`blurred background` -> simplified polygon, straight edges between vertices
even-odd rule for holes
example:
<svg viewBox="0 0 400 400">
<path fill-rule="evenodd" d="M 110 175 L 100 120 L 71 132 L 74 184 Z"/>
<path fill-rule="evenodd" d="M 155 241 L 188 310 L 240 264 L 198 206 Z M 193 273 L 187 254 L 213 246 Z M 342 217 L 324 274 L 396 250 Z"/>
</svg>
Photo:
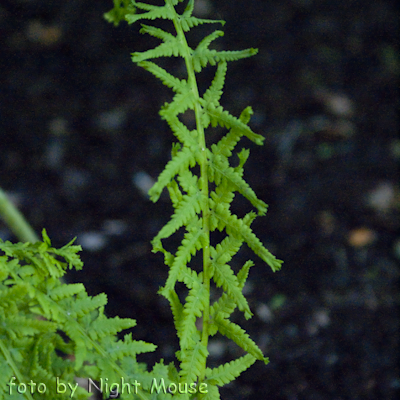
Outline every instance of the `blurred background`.
<svg viewBox="0 0 400 400">
<path fill-rule="evenodd" d="M 245 291 L 255 316 L 247 322 L 240 314 L 233 314 L 271 360 L 268 366 L 257 364 L 220 392 L 223 399 L 318 400 L 395 399 L 400 387 L 398 360 L 399 349 L 400 199 L 398 168 L 400 153 L 398 110 L 398 15 L 394 1 L 260 0 L 197 0 L 195 16 L 227 20 L 224 37 L 214 42 L 217 49 L 236 50 L 254 46 L 260 50 L 257 56 L 229 64 L 222 105 L 235 116 L 251 104 L 255 113 L 250 124 L 254 131 L 267 137 L 262 148 L 244 140 L 239 144 L 251 149 L 244 176 L 260 198 L 269 204 L 268 216 L 256 220 L 252 225 L 259 238 L 284 264 L 281 272 L 274 273 L 244 247 L 231 264 L 236 271 L 250 256 L 255 262 Z M 146 192 L 168 161 L 173 138 L 166 124 L 157 116 L 160 107 L 173 93 L 150 74 L 130 62 L 130 53 L 154 47 L 159 42 L 138 33 L 139 25 L 114 27 L 103 19 L 103 14 L 112 8 L 112 1 L 2 0 L 0 7 L 1 58 L 0 63 L 0 184 L 39 234 L 44 226 L 55 245 L 62 246 L 76 236 L 83 249 L 84 271 L 69 274 L 69 280 L 83 282 L 91 295 L 106 291 L 109 299 L 108 314 L 138 319 L 133 337 L 158 344 L 157 352 L 142 359 L 150 364 L 161 358 L 171 362 L 178 347 L 169 306 L 156 292 L 168 275 L 161 255 L 151 253 L 150 241 L 173 213 L 166 195 L 155 205 L 148 200 Z M 217 365 L 242 355 L 237 348 L 220 336 L 210 340 L 211 365 Z M 159 60 L 173 74 L 183 73 L 179 62 Z M 212 67 L 198 76 L 203 91 L 213 75 Z M 205 26 L 190 34 L 193 44 L 211 30 Z M 0 223 L 0 237 L 4 240 L 16 240 L 5 225 Z M 236 206 L 248 212 L 248 203 L 237 197 Z"/>
</svg>

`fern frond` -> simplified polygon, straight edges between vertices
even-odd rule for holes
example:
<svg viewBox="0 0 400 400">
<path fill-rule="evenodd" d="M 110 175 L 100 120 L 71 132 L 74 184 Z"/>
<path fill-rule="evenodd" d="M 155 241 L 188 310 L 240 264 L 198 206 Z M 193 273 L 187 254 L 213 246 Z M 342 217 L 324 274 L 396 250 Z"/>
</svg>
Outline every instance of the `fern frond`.
<svg viewBox="0 0 400 400">
<path fill-rule="evenodd" d="M 75 283 L 77 284 L 60 285 L 51 290 L 48 294 L 50 298 L 56 301 L 64 298 L 68 298 L 72 297 L 72 296 L 84 291 L 85 289 L 84 285 L 80 283 Z"/>
<path fill-rule="evenodd" d="M 255 143 L 259 145 L 263 145 L 264 137 L 258 134 L 256 134 L 245 124 L 239 119 L 233 116 L 227 111 L 223 110 L 222 106 L 215 107 L 210 103 L 206 111 L 211 121 L 211 125 L 214 127 L 218 125 L 228 128 L 233 128 L 239 131 L 243 135 L 247 137 Z"/>
<path fill-rule="evenodd" d="M 255 193 L 247 183 L 234 168 L 224 165 L 221 160 L 214 156 L 211 166 L 219 176 L 223 176 L 230 184 L 231 188 L 237 191 L 250 201 L 253 206 L 257 208 L 259 215 L 266 215 L 267 207 L 266 203 L 258 199 Z"/>
<path fill-rule="evenodd" d="M 206 371 L 207 383 L 214 385 L 222 386 L 236 379 L 241 373 L 249 368 L 257 359 L 250 354 L 246 354 L 246 355 L 239 358 L 230 362 L 213 369 L 207 368 Z"/>
<path fill-rule="evenodd" d="M 218 318 L 215 321 L 215 323 L 218 327 L 220 333 L 225 336 L 232 340 L 240 347 L 255 358 L 259 360 L 263 360 L 266 364 L 269 362 L 268 358 L 264 358 L 263 353 L 255 343 L 243 329 L 238 325 L 233 323 L 226 319 Z"/>
<path fill-rule="evenodd" d="M 205 400 L 220 400 L 220 396 L 219 391 L 217 386 L 209 384 L 207 384 L 207 388 L 208 392 L 205 395 L 204 394 L 202 399 Z"/>
<path fill-rule="evenodd" d="M 183 79 L 176 78 L 161 67 L 154 63 L 149 61 L 143 61 L 138 63 L 139 66 L 150 72 L 162 81 L 164 85 L 170 88 L 175 92 L 179 92 L 181 93 L 187 90 L 187 81 Z"/>
<path fill-rule="evenodd" d="M 208 355 L 208 351 L 206 347 L 199 340 L 192 349 L 181 352 L 182 356 L 182 361 L 180 365 L 181 369 L 180 374 L 181 378 L 181 382 L 190 383 L 196 382 L 198 376 L 200 375 L 204 361 Z"/>
<path fill-rule="evenodd" d="M 191 172 L 190 170 L 185 170 L 187 171 L 181 171 L 179 174 L 178 178 L 180 185 L 184 191 L 185 191 L 190 195 L 195 195 L 198 190 L 198 177 Z"/>
<path fill-rule="evenodd" d="M 72 318 L 82 317 L 90 312 L 99 308 L 107 304 L 107 298 L 106 294 L 102 293 L 93 297 L 89 296 L 84 292 L 81 296 L 77 297 L 74 302 L 68 302 L 69 309 L 68 310 L 68 316 Z M 63 301 L 60 302 L 63 304 Z"/>
<path fill-rule="evenodd" d="M 179 142 L 173 145 L 171 159 L 148 194 L 154 203 L 158 200 L 164 187 L 168 189 L 174 210 L 171 219 L 152 240 L 153 252 L 162 251 L 169 273 L 165 286 L 158 291 L 169 300 L 172 311 L 181 349 L 176 354 L 182 368 L 179 372 L 172 366 L 167 370 L 166 366 L 160 365 L 160 370 L 172 383 L 196 381 L 200 384 L 208 383 L 208 393 L 199 395 L 202 400 L 216 400 L 220 398 L 218 388 L 234 379 L 257 359 L 267 362 L 261 351 L 242 328 L 227 319 L 237 307 L 248 319 L 253 315 L 242 290 L 253 262 L 247 261 L 236 276 L 229 263 L 244 242 L 275 271 L 279 269 L 281 264 L 262 244 L 250 227 L 256 213 L 250 212 L 241 219 L 231 213 L 230 207 L 237 191 L 257 209 L 259 215 L 265 215 L 268 206 L 259 199 L 243 177 L 245 163 L 249 155 L 249 150 L 243 149 L 237 153 L 239 161 L 236 166 L 230 165 L 232 153 L 241 137 L 245 136 L 258 145 L 263 143 L 264 138 L 252 131 L 248 124 L 253 111 L 247 106 L 237 119 L 220 105 L 227 68 L 227 62 L 251 56 L 258 52 L 251 48 L 240 51 L 220 51 L 209 48 L 212 42 L 223 35 L 223 31 L 217 30 L 204 37 L 194 49 L 189 47 L 184 33 L 201 24 L 225 22 L 193 17 L 194 0 L 187 0 L 183 13 L 174 7 L 185 0 L 165 0 L 165 6 L 158 6 L 132 1 L 132 6 L 143 11 L 139 14 L 129 13 L 125 17 L 130 24 L 141 19 L 153 20 L 157 18 L 172 21 L 176 31 L 172 34 L 150 25 L 142 25 L 141 33 L 146 33 L 163 41 L 156 47 L 147 51 L 132 53 L 132 60 L 149 71 L 175 92 L 173 100 L 162 107 L 160 115 L 168 124 Z M 248 355 L 213 370 L 206 368 L 208 337 L 219 331 L 247 351 Z M 188 79 L 179 79 L 147 59 L 172 56 L 184 58 Z M 90 340 L 102 340 L 96 333 L 109 335 L 114 332 L 100 317 L 93 319 L 82 316 L 81 322 Z M 195 74 L 208 65 L 217 66 L 213 80 L 200 98 Z M 119 361 L 127 367 L 132 375 L 142 377 L 148 389 L 151 384 L 150 375 L 124 354 L 115 352 L 124 357 Z M 162 247 L 162 241 L 182 228 L 186 228 L 182 242 L 174 255 Z M 210 149 L 206 147 L 205 130 L 210 126 L 227 128 L 228 132 Z M 189 267 L 192 257 L 203 249 L 203 271 L 198 273 Z M 180 116 L 188 110 L 195 115 L 196 129 L 189 130 Z M 210 306 L 210 280 L 223 290 L 221 297 Z M 217 230 L 226 232 L 227 237 L 214 247 L 210 244 L 210 232 Z M 181 303 L 175 288 L 176 282 L 183 282 L 189 290 L 185 303 Z M 107 372 L 107 364 L 104 358 L 98 362 L 92 357 L 92 363 L 97 365 L 102 376 Z M 177 399 L 188 400 L 197 395 L 176 394 Z M 197 330 L 196 319 L 203 317 L 203 331 Z M 86 331 L 92 326 L 96 327 L 91 337 Z M 72 341 L 79 346 L 77 335 Z"/>
<path fill-rule="evenodd" d="M 164 291 L 163 293 L 161 289 L 158 293 L 164 295 L 167 299 L 169 301 L 174 320 L 175 327 L 177 331 L 178 337 L 180 340 L 181 336 L 182 328 L 181 323 L 182 325 L 183 311 L 183 307 L 181 303 L 175 290 L 171 289 L 168 291 Z"/>
<path fill-rule="evenodd" d="M 52 332 L 56 330 L 58 326 L 54 323 L 49 321 L 34 319 L 36 318 L 28 318 L 22 315 L 15 315 L 13 316 L 9 315 L 5 316 L 0 314 L 0 330 L 1 336 L 6 335 L 13 339 L 24 336 L 32 336 L 38 334 L 42 334 L 48 332 Z"/>
<path fill-rule="evenodd" d="M 195 158 L 191 150 L 187 147 L 183 147 L 181 151 L 168 162 L 164 170 L 159 176 L 157 181 L 149 191 L 150 198 L 154 203 L 158 200 L 164 187 L 179 173 L 179 171 L 187 169 L 190 165 L 192 168 L 195 164 Z"/>
<path fill-rule="evenodd" d="M 142 28 L 139 32 L 142 34 L 146 33 L 152 36 L 161 40 L 165 43 L 172 42 L 171 44 L 173 44 L 175 40 L 176 42 L 176 37 L 170 33 L 163 30 L 159 28 L 153 26 L 142 24 L 141 23 Z"/>
<path fill-rule="evenodd" d="M 237 279 L 233 272 L 231 268 L 228 264 L 224 264 L 214 263 L 214 280 L 216 283 L 217 287 L 223 287 L 224 291 L 228 293 L 229 297 L 231 297 L 237 305 L 240 311 L 245 312 L 245 319 L 250 319 L 253 315 L 250 310 L 248 303 L 241 290 L 239 287 Z"/>
<path fill-rule="evenodd" d="M 233 61 L 238 60 L 242 58 L 246 58 L 254 55 L 257 53 L 257 49 L 250 49 L 238 51 L 223 51 L 211 50 L 207 49 L 203 50 L 196 49 L 192 56 L 193 63 L 193 67 L 196 72 L 199 72 L 209 64 L 212 66 L 216 65 L 218 62 L 227 61 Z"/>
<path fill-rule="evenodd" d="M 189 31 L 192 28 L 199 25 L 206 24 L 219 23 L 223 25 L 224 25 L 225 22 L 221 20 L 216 20 L 204 19 L 193 17 L 185 17 L 180 20 L 182 28 L 185 32 Z"/>
<path fill-rule="evenodd" d="M 239 219 L 234 215 L 228 214 L 227 213 L 221 214 L 218 206 L 214 212 L 214 213 L 218 219 L 220 219 L 226 227 L 226 230 L 228 234 L 238 238 L 242 237 L 251 249 L 264 261 L 269 265 L 274 272 L 278 271 L 281 267 L 282 261 L 277 259 L 266 249 L 256 235 L 252 232 L 251 228 L 244 223 L 243 220 Z"/>
<path fill-rule="evenodd" d="M 181 332 L 180 345 L 181 349 L 185 350 L 192 347 L 193 343 L 193 336 L 197 331 L 196 324 L 195 326 L 196 319 L 202 316 L 202 312 L 207 304 L 209 294 L 202 283 L 197 283 L 189 292 L 188 296 L 187 296 L 183 311 L 184 316 L 181 321 Z"/>
<path fill-rule="evenodd" d="M 167 188 L 170 196 L 170 198 L 175 209 L 178 205 L 182 200 L 183 196 L 177 183 L 175 179 L 172 179 L 170 183 L 167 184 Z"/>
<path fill-rule="evenodd" d="M 87 333 L 92 340 L 97 340 L 102 337 L 109 336 L 114 336 L 119 332 L 123 330 L 131 328 L 137 325 L 134 320 L 127 318 L 119 318 L 118 316 L 113 318 L 108 318 L 103 315 L 99 315 L 99 317 L 92 321 L 87 329 Z"/>
<path fill-rule="evenodd" d="M 217 68 L 214 78 L 210 86 L 203 95 L 203 99 L 206 104 L 211 103 L 218 104 L 223 92 L 222 91 L 224 85 L 227 68 L 227 62 L 219 62 Z"/>
<path fill-rule="evenodd" d="M 120 21 L 125 20 L 125 18 L 126 14 L 130 13 L 134 13 L 134 8 L 130 6 L 131 1 L 129 0 L 113 0 L 114 4 L 114 8 L 108 12 L 104 14 L 104 18 L 109 22 L 113 22 L 114 26 L 118 26 L 120 22 Z"/>
<path fill-rule="evenodd" d="M 179 247 L 174 259 L 173 263 L 170 267 L 169 275 L 165 286 L 161 293 L 167 292 L 173 288 L 176 282 L 182 275 L 182 273 L 186 272 L 186 265 L 191 259 L 192 255 L 194 255 L 198 250 L 202 248 L 202 244 L 201 240 L 202 238 L 203 232 L 201 228 L 200 228 L 192 232 L 186 232 L 181 246 Z"/>
<path fill-rule="evenodd" d="M 183 195 L 182 201 L 179 204 L 171 218 L 171 220 L 161 229 L 157 235 L 153 240 L 155 242 L 169 237 L 181 227 L 189 224 L 196 216 L 196 214 L 199 214 L 201 209 L 202 193 L 197 190 L 197 193 L 190 195 Z"/>
<path fill-rule="evenodd" d="M 221 297 L 210 307 L 210 316 L 213 321 L 216 317 L 228 319 L 237 307 L 237 303 L 229 296 L 224 292 Z M 247 279 L 250 267 L 255 264 L 249 259 L 243 266 L 237 275 L 238 287 L 242 290 Z M 210 335 L 215 335 L 218 330 L 218 326 L 213 323 L 210 326 Z"/>
<path fill-rule="evenodd" d="M 156 6 L 134 1 L 132 1 L 132 5 L 139 9 L 149 11 L 145 13 L 135 14 L 127 14 L 125 17 L 126 21 L 130 24 L 134 23 L 141 19 L 145 19 L 154 20 L 159 18 L 164 19 L 168 19 L 173 20 L 174 16 L 170 10 L 167 6 Z"/>
<path fill-rule="evenodd" d="M 160 113 L 161 116 L 176 115 L 184 112 L 189 109 L 193 109 L 196 100 L 193 93 L 188 89 L 180 93 L 176 94 L 173 99 L 172 103 L 167 103 L 161 108 Z"/>
<path fill-rule="evenodd" d="M 112 360 L 122 360 L 125 356 L 134 357 L 138 354 L 155 351 L 157 346 L 143 341 L 137 341 L 132 339 L 132 333 L 124 335 L 124 340 L 110 340 L 110 336 L 107 336 L 106 339 L 101 342 L 103 345 L 105 350 Z"/>
<path fill-rule="evenodd" d="M 173 56 L 175 57 L 182 56 L 182 47 L 176 39 L 172 42 L 167 43 L 163 43 L 152 49 L 142 52 L 135 52 L 131 54 L 132 61 L 136 63 L 145 61 L 146 60 L 154 58 L 169 57 Z"/>
<path fill-rule="evenodd" d="M 197 134 L 196 130 L 191 131 L 180 121 L 178 117 L 174 115 L 161 114 L 162 119 L 166 120 L 171 129 L 173 133 L 180 141 L 184 146 L 188 148 L 196 155 L 197 145 L 198 145 L 196 140 Z"/>
<path fill-rule="evenodd" d="M 243 135 L 243 130 L 239 129 L 232 128 L 225 136 L 220 139 L 218 143 L 211 146 L 212 152 L 215 156 L 222 155 L 226 157 L 230 157 L 232 155 L 232 151 L 240 139 Z M 246 107 L 242 112 L 239 119 L 244 125 L 247 125 L 250 120 L 253 111 L 251 107 Z"/>
</svg>

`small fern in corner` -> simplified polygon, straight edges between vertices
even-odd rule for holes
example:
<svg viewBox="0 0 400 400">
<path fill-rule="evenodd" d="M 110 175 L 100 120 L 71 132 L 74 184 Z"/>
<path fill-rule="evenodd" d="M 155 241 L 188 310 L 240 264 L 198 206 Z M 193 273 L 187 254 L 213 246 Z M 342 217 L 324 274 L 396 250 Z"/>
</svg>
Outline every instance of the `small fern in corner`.
<svg viewBox="0 0 400 400">
<path fill-rule="evenodd" d="M 193 17 L 194 0 L 188 0 L 182 13 L 177 12 L 177 6 L 184 0 L 165 0 L 164 5 L 160 6 L 134 1 L 129 4 L 116 1 L 114 10 L 106 15 L 106 19 L 117 25 L 123 18 L 131 24 L 141 20 L 168 20 L 172 22 L 175 32 L 171 33 L 151 25 L 142 24 L 141 33 L 148 34 L 163 41 L 157 48 L 131 54 L 133 61 L 154 75 L 175 92 L 172 102 L 164 104 L 160 112 L 161 118 L 167 122 L 178 141 L 172 148 L 172 157 L 149 192 L 152 201 L 157 202 L 164 188 L 168 190 L 174 209 L 171 219 L 160 231 L 152 242 L 154 252 L 162 252 L 170 273 L 165 285 L 159 292 L 170 302 L 180 346 L 177 356 L 181 366 L 174 373 L 176 383 L 187 384 L 207 385 L 207 393 L 192 394 L 204 399 L 219 399 L 218 386 L 222 386 L 234 379 L 257 360 L 268 361 L 243 328 L 228 319 L 237 306 L 247 319 L 253 316 L 242 290 L 253 262 L 248 260 L 236 275 L 229 263 L 244 242 L 275 271 L 279 270 L 282 262 L 274 257 L 263 245 L 253 232 L 250 226 L 257 214 L 250 212 L 241 219 L 232 213 L 230 207 L 236 193 L 245 197 L 257 211 L 259 215 L 265 215 L 268 206 L 259 199 L 243 177 L 243 169 L 250 150 L 243 149 L 237 153 L 239 161 L 237 166 L 231 166 L 232 154 L 241 137 L 245 136 L 260 146 L 265 138 L 253 132 L 248 125 L 253 110 L 249 107 L 245 108 L 238 119 L 223 108 L 220 103 L 228 62 L 254 55 L 258 51 L 252 48 L 240 51 L 219 51 L 209 48 L 210 44 L 224 33 L 218 29 L 207 36 L 194 48 L 189 47 L 185 33 L 197 25 L 225 22 Z M 232 340 L 247 352 L 245 356 L 214 369 L 207 368 L 208 339 L 218 332 Z M 179 79 L 149 59 L 172 56 L 182 58 L 186 67 L 187 79 Z M 215 76 L 206 92 L 200 97 L 196 74 L 209 65 L 216 67 Z M 182 228 L 185 232 L 182 243 L 174 253 L 164 247 L 163 241 Z M 206 144 L 206 129 L 220 126 L 227 129 L 227 133 L 208 148 Z M 196 128 L 191 130 L 178 117 L 189 110 L 194 113 Z M 184 283 L 189 291 L 183 304 L 175 289 L 178 281 Z M 213 303 L 210 298 L 210 287 L 212 282 L 223 291 L 221 297 Z M 217 230 L 226 234 L 225 238 L 216 245 L 211 245 L 211 234 Z M 192 259 L 199 251 L 202 259 L 202 271 L 198 272 L 191 265 Z M 199 329 L 196 323 L 200 317 L 202 322 Z"/>
<path fill-rule="evenodd" d="M 108 318 L 104 315 L 104 306 L 107 302 L 106 294 L 90 297 L 82 284 L 64 284 L 60 280 L 68 268 L 82 269 L 82 262 L 77 254 L 81 248 L 71 242 L 60 249 L 53 248 L 45 230 L 43 230 L 43 242 L 31 243 L 20 243 L 0 242 L 0 249 L 4 254 L 0 259 L 0 400 L 17 399 L 64 399 L 68 398 L 85 399 L 91 395 L 86 388 L 79 387 L 74 377 L 90 377 L 95 383 L 103 378 L 113 382 L 128 377 L 126 365 L 132 370 L 141 371 L 144 367 L 136 362 L 136 354 L 155 350 L 156 346 L 140 341 L 133 341 L 131 335 L 125 335 L 124 340 L 117 340 L 116 334 L 122 330 L 134 327 L 136 323 L 132 319 Z"/>
</svg>

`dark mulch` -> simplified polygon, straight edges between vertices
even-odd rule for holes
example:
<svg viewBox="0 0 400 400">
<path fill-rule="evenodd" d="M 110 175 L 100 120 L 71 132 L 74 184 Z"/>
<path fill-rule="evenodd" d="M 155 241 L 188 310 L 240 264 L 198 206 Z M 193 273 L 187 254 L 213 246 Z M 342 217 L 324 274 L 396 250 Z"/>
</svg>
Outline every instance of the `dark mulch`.
<svg viewBox="0 0 400 400">
<path fill-rule="evenodd" d="M 400 151 L 398 132 L 398 16 L 393 1 L 224 0 L 201 3 L 210 7 L 208 16 L 226 19 L 225 36 L 216 42 L 221 48 L 235 50 L 251 46 L 260 48 L 258 56 L 230 64 L 222 104 L 236 116 L 250 103 L 255 111 L 252 128 L 267 137 L 263 149 L 243 141 L 251 150 L 245 176 L 258 195 L 270 205 L 268 215 L 253 224 L 256 233 L 277 257 L 285 261 L 282 271 L 274 274 L 258 260 L 250 275 L 247 296 L 256 316 L 246 322 L 236 313 L 234 318 L 243 325 L 272 361 L 267 367 L 259 363 L 221 391 L 223 399 L 308 399 L 317 400 L 394 399 L 400 388 L 398 363 L 400 244 L 398 166 Z M 153 77 L 130 62 L 130 53 L 158 43 L 137 34 L 138 27 L 113 27 L 102 20 L 102 14 L 110 8 L 113 2 L 74 0 L 59 2 L 39 0 L 35 1 L 3 1 L 0 7 L 0 31 L 3 52 L 0 63 L 1 186 L 10 193 L 38 232 L 45 226 L 55 245 L 63 245 L 76 235 L 83 248 L 84 272 L 71 274 L 71 280 L 84 282 L 91 295 L 104 291 L 109 295 L 108 314 L 138 319 L 135 337 L 160 345 L 157 354 L 146 359 L 150 364 L 161 357 L 171 360 L 177 344 L 168 307 L 156 292 L 168 276 L 160 255 L 151 254 L 150 240 L 168 219 L 172 210 L 165 196 L 155 206 L 140 192 L 148 180 L 156 178 L 169 158 L 172 136 L 156 112 L 172 93 Z M 240 355 L 237 349 L 220 337 L 212 341 L 213 366 Z M 244 248 L 231 266 L 238 268 L 251 254 Z M 235 206 L 239 213 L 249 210 L 248 204 L 238 199 Z M 1 226 L 2 239 L 14 239 L 6 227 Z M 207 71 L 202 76 L 203 89 L 210 75 Z M 176 63 L 163 64 L 176 71 Z"/>
</svg>

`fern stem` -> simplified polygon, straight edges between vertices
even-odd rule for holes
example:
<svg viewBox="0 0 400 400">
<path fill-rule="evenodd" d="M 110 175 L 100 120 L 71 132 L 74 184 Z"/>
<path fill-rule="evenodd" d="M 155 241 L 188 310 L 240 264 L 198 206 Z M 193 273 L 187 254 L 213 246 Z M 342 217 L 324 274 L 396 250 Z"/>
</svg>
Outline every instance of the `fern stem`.
<svg viewBox="0 0 400 400">
<path fill-rule="evenodd" d="M 6 361 L 9 365 L 10 366 L 19 382 L 23 382 L 24 380 L 22 375 L 17 366 L 14 362 L 10 353 L 5 345 L 1 339 L 0 340 L 0 348 L 5 357 Z M 25 395 L 29 400 L 33 400 L 33 398 L 29 392 L 30 391 L 25 391 Z"/>
<path fill-rule="evenodd" d="M 39 241 L 38 237 L 32 228 L 26 220 L 22 214 L 12 203 L 4 191 L 0 187 L 0 216 L 15 235 L 21 242 L 26 242 L 35 243 Z"/>
<path fill-rule="evenodd" d="M 184 58 L 188 76 L 188 82 L 196 100 L 194 107 L 196 126 L 200 156 L 200 180 L 202 195 L 201 209 L 202 219 L 202 225 L 204 242 L 203 249 L 203 283 L 208 297 L 205 308 L 203 312 L 202 334 L 201 341 L 205 349 L 208 345 L 210 309 L 210 287 L 211 275 L 210 266 L 211 262 L 210 257 L 210 217 L 208 177 L 208 162 L 207 151 L 204 128 L 202 121 L 202 110 L 195 72 L 194 70 L 192 56 L 190 52 L 190 48 L 187 43 L 185 35 L 178 16 L 171 0 L 166 0 L 166 2 L 175 16 L 173 23 L 179 39 L 184 45 L 185 52 Z M 202 370 L 199 377 L 199 385 L 205 378 L 206 364 L 207 360 L 205 356 Z"/>
</svg>

